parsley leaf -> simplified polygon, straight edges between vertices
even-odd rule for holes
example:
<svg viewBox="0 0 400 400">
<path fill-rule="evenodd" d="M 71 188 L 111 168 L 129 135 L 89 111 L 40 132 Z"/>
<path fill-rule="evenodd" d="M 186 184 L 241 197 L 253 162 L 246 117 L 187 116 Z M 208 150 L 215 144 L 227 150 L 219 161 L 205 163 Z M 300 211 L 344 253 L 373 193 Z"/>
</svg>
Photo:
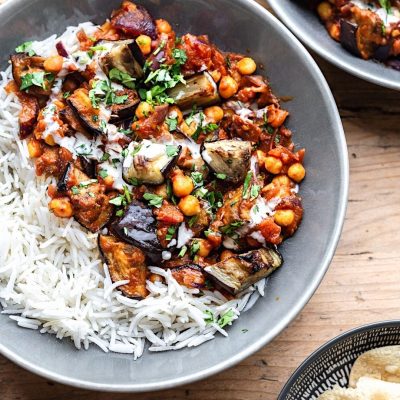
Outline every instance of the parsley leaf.
<svg viewBox="0 0 400 400">
<path fill-rule="evenodd" d="M 187 246 L 185 244 L 181 249 L 178 255 L 178 257 L 182 257 L 186 254 L 187 250 Z"/>
<path fill-rule="evenodd" d="M 212 310 L 205 310 L 204 313 L 205 314 L 204 321 L 208 324 L 214 323 L 215 321 L 214 314 L 210 311 Z"/>
<path fill-rule="evenodd" d="M 222 328 L 229 324 L 230 325 L 235 318 L 233 318 L 237 315 L 232 311 L 234 310 L 230 309 L 222 315 L 218 320 L 217 322 L 220 327 Z"/>
<path fill-rule="evenodd" d="M 227 175 L 222 173 L 218 173 L 217 175 L 216 173 L 216 178 L 218 179 L 225 180 L 227 177 Z"/>
<path fill-rule="evenodd" d="M 105 178 L 109 175 L 108 174 L 107 170 L 100 170 L 99 172 L 99 176 L 104 179 Z"/>
<path fill-rule="evenodd" d="M 247 174 L 245 179 L 244 182 L 242 196 L 245 200 L 246 199 L 249 197 L 249 192 L 250 184 L 253 174 L 250 170 Z"/>
<path fill-rule="evenodd" d="M 149 202 L 149 205 L 159 208 L 160 208 L 163 202 L 163 197 L 148 192 L 143 195 L 143 198 Z"/>
<path fill-rule="evenodd" d="M 178 155 L 179 153 L 179 148 L 178 146 L 170 145 L 166 145 L 166 152 L 168 157 L 174 157 Z"/>
<path fill-rule="evenodd" d="M 37 86 L 46 89 L 46 81 L 50 81 L 54 80 L 54 75 L 50 73 L 45 73 L 44 71 L 40 71 L 38 72 L 28 73 L 22 76 L 21 81 L 21 85 L 20 90 L 24 90 L 32 86 Z"/>
<path fill-rule="evenodd" d="M 232 222 L 229 224 L 222 226 L 219 228 L 220 232 L 227 236 L 228 236 L 235 239 L 238 238 L 237 229 L 243 226 L 244 222 L 239 220 L 235 220 L 237 221 Z"/>
<path fill-rule="evenodd" d="M 135 78 L 128 74 L 116 68 L 114 68 L 110 70 L 109 75 L 110 80 L 121 82 L 122 84 L 123 85 L 131 89 L 135 89 Z"/>
<path fill-rule="evenodd" d="M 200 187 L 204 185 L 203 177 L 202 173 L 198 172 L 192 172 L 191 175 L 191 177 L 195 185 L 195 187 Z"/>
<path fill-rule="evenodd" d="M 32 41 L 28 41 L 24 43 L 23 43 L 17 47 L 16 47 L 15 51 L 18 53 L 26 53 L 31 57 L 35 55 L 36 54 L 34 50 L 32 48 L 33 43 Z"/>
<path fill-rule="evenodd" d="M 177 228 L 174 226 L 170 226 L 169 228 L 168 226 L 167 234 L 165 238 L 168 241 L 172 240 L 173 236 L 175 235 L 176 231 Z"/>
<path fill-rule="evenodd" d="M 165 122 L 166 122 L 167 125 L 170 132 L 177 130 L 178 122 L 177 118 L 166 118 Z"/>
<path fill-rule="evenodd" d="M 380 5 L 381 5 L 382 9 L 383 7 L 387 13 L 387 14 L 391 14 L 391 5 L 390 0 L 378 0 Z"/>
</svg>

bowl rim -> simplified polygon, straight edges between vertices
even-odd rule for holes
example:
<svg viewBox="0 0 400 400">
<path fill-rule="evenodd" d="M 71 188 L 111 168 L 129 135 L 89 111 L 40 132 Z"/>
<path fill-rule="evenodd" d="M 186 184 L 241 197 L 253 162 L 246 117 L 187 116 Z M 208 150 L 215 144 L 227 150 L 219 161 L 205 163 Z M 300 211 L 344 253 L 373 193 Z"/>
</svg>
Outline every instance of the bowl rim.
<svg viewBox="0 0 400 400">
<path fill-rule="evenodd" d="M 319 358 L 323 353 L 336 344 L 346 339 L 356 335 L 360 333 L 367 332 L 378 328 L 395 327 L 400 327 L 400 319 L 393 320 L 387 320 L 369 323 L 364 325 L 359 326 L 355 328 L 350 329 L 340 334 L 323 344 L 311 353 L 296 369 L 285 384 L 280 393 L 277 400 L 285 400 L 286 395 L 288 394 L 291 388 L 303 371 Z"/>
<path fill-rule="evenodd" d="M 21 367 L 42 377 L 67 385 L 82 389 L 95 390 L 107 392 L 143 392 L 165 390 L 202 380 L 232 367 L 259 350 L 281 333 L 295 318 L 309 301 L 321 282 L 330 265 L 340 238 L 346 214 L 349 185 L 349 168 L 348 151 L 343 127 L 333 95 L 325 78 L 318 66 L 306 49 L 294 35 L 280 21 L 261 5 L 251 0 L 233 0 L 255 13 L 260 14 L 266 23 L 273 25 L 281 35 L 286 35 L 295 46 L 307 65 L 317 78 L 321 89 L 325 94 L 332 117 L 334 130 L 337 134 L 337 139 L 339 150 L 339 162 L 342 172 L 338 202 L 337 220 L 332 232 L 331 238 L 324 255 L 320 263 L 320 267 L 301 299 L 283 319 L 269 333 L 262 336 L 255 342 L 251 343 L 242 351 L 221 362 L 201 371 L 167 380 L 147 383 L 113 384 L 100 384 L 74 378 L 70 378 L 38 366 L 26 360 L 0 343 L 0 354 Z M 0 16 L 4 13 L 10 13 L 26 4 L 28 0 L 12 0 L 0 6 Z"/>
<path fill-rule="evenodd" d="M 351 61 L 347 61 L 341 58 L 336 52 L 332 53 L 324 49 L 324 47 L 316 40 L 311 31 L 307 31 L 306 27 L 303 28 L 301 24 L 297 24 L 288 14 L 285 10 L 285 4 L 280 0 L 266 0 L 282 22 L 308 47 L 330 63 L 341 69 L 342 69 L 351 74 L 366 81 L 391 89 L 400 90 L 400 71 L 399 74 L 399 78 L 397 81 L 386 78 L 382 75 L 368 72 L 353 65 Z M 376 63 L 372 60 L 364 60 L 365 63 Z"/>
</svg>

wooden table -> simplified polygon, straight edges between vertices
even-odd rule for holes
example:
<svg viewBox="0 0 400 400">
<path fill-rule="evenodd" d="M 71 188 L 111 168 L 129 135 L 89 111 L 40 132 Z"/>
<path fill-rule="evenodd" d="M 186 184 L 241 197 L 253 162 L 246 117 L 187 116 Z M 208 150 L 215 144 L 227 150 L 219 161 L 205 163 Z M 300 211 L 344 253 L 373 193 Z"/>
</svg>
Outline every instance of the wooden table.
<svg viewBox="0 0 400 400">
<path fill-rule="evenodd" d="M 0 400 L 116 400 L 125 399 L 136 400 L 172 399 L 203 400 L 275 400 L 283 385 L 298 365 L 314 350 L 329 339 L 346 330 L 369 322 L 400 317 L 400 267 L 400 191 L 398 187 L 400 180 L 400 93 L 366 83 L 343 72 L 316 57 L 331 87 L 339 107 L 347 138 L 350 160 L 350 192 L 348 210 L 342 238 L 329 271 L 313 298 L 289 328 L 267 346 L 235 367 L 202 382 L 167 391 L 137 395 L 97 393 L 67 387 L 36 376 L 16 366 L 0 356 Z"/>
</svg>

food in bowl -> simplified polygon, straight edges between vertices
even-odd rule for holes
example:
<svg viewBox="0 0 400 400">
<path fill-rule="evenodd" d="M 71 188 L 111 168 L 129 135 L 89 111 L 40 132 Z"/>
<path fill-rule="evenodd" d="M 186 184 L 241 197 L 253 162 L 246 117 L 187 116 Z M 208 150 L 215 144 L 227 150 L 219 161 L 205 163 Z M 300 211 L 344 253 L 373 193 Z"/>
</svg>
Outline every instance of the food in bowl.
<svg viewBox="0 0 400 400">
<path fill-rule="evenodd" d="M 341 43 L 343 47 L 355 55 L 364 59 L 374 59 L 385 63 L 389 66 L 400 71 L 400 2 L 397 0 L 373 0 L 369 1 L 359 0 L 326 0 L 322 1 L 306 0 L 315 8 L 321 20 L 325 25 L 331 37 L 335 40 Z"/>
<path fill-rule="evenodd" d="M 221 51 L 204 36 L 185 35 L 178 37 L 168 22 L 161 19 L 154 21 L 146 9 L 130 2 L 124 2 L 101 27 L 86 23 L 70 28 L 59 38 L 53 36 L 41 42 L 27 42 L 18 47 L 11 57 L 11 67 L 3 73 L 1 97 L 5 138 L 1 143 L 4 180 L 9 191 L 2 196 L 4 219 L 13 229 L 13 239 L 3 243 L 4 265 L 0 270 L 0 299 L 4 309 L 21 326 L 72 338 L 78 348 L 94 343 L 104 350 L 141 355 L 147 339 L 153 352 L 198 345 L 214 337 L 256 301 L 258 290 L 262 295 L 266 277 L 282 265 L 283 260 L 276 246 L 295 233 L 302 219 L 303 210 L 297 187 L 304 178 L 304 149 L 295 150 L 291 131 L 284 126 L 289 113 L 282 109 L 267 80 L 255 74 L 257 65 L 250 57 Z"/>
<path fill-rule="evenodd" d="M 349 378 L 349 384 L 350 388 L 347 389 L 337 386 L 321 395 L 318 399 L 325 400 L 333 400 L 337 399 L 350 400 L 369 400 L 367 399 L 391 400 L 400 399 L 400 346 L 387 346 L 374 349 L 366 352 L 359 356 L 352 367 Z"/>
</svg>

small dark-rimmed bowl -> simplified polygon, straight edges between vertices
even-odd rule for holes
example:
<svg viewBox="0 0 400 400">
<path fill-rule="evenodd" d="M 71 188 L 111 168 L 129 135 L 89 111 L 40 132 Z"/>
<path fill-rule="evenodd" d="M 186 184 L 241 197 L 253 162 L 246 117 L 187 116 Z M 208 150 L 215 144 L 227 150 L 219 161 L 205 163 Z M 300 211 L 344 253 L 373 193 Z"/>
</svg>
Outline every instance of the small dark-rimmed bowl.
<svg viewBox="0 0 400 400">
<path fill-rule="evenodd" d="M 351 330 L 340 335 L 325 344 L 307 358 L 294 373 L 284 387 L 277 400 L 315 400 L 325 391 L 338 384 L 343 387 L 348 387 L 348 380 L 352 366 L 358 357 L 365 352 L 380 347 L 400 344 L 400 320 L 378 322 L 367 325 Z"/>
<path fill-rule="evenodd" d="M 353 75 L 365 80 L 381 86 L 393 89 L 400 90 L 400 72 L 373 60 L 364 60 L 353 55 L 331 38 L 326 30 L 324 25 L 320 23 L 318 16 L 311 10 L 306 8 L 301 0 L 267 0 L 273 10 L 291 31 L 304 43 L 319 55 L 331 63 Z"/>
</svg>

